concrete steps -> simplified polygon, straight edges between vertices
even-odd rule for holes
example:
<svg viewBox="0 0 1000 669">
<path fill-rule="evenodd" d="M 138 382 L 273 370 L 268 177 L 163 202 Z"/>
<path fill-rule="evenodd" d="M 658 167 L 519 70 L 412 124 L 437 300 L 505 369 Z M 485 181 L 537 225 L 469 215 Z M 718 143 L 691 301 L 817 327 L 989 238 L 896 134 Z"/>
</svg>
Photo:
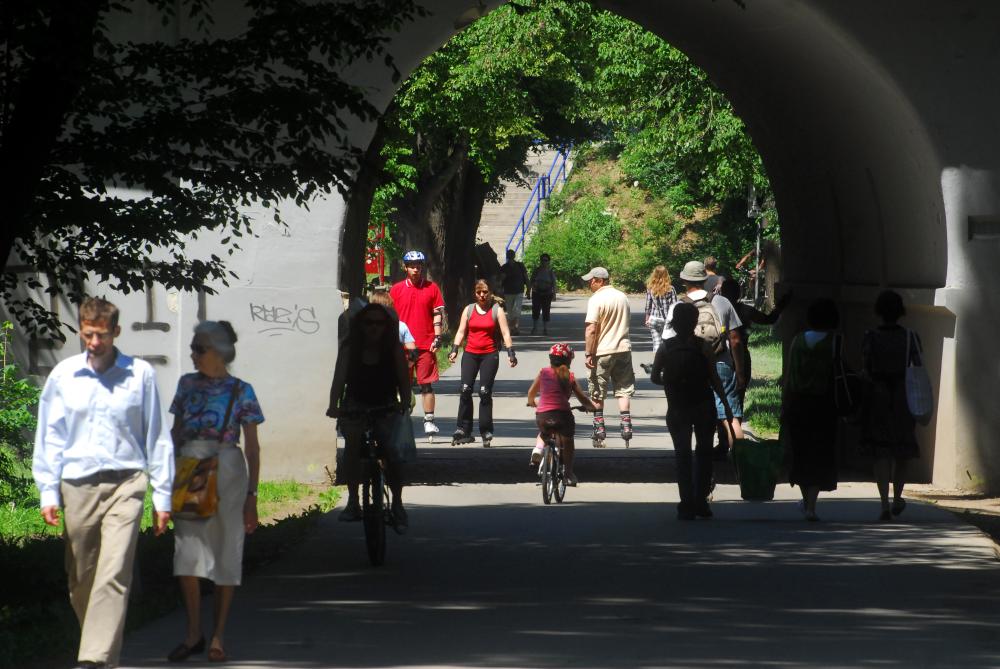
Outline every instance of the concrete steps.
<svg viewBox="0 0 1000 669">
<path fill-rule="evenodd" d="M 487 202 L 484 206 L 477 236 L 477 243 L 489 243 L 498 256 L 498 262 L 502 265 L 505 261 L 505 247 L 521 215 L 535 185 L 541 175 L 547 173 L 558 153 L 553 149 L 547 147 L 542 153 L 530 152 L 525 161 L 529 171 L 527 188 L 505 181 L 506 191 L 503 201 L 498 203 Z M 566 167 L 571 168 L 572 159 Z M 561 187 L 561 181 L 555 188 Z"/>
</svg>

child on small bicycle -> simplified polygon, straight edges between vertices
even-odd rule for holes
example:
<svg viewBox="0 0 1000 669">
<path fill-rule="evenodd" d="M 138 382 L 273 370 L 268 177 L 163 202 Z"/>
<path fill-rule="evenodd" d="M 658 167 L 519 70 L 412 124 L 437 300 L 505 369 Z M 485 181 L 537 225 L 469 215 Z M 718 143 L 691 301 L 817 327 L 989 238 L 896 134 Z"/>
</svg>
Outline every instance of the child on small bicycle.
<svg viewBox="0 0 1000 669">
<path fill-rule="evenodd" d="M 550 349 L 549 354 L 550 366 L 540 370 L 529 390 L 527 400 L 529 406 L 536 407 L 536 422 L 542 436 L 555 435 L 561 445 L 567 485 L 576 486 L 578 481 L 573 471 L 575 446 L 574 442 L 575 422 L 569 402 L 570 393 L 574 394 L 587 411 L 595 411 L 596 407 L 580 386 L 569 367 L 574 355 L 572 348 L 566 343 L 556 343 Z M 532 464 L 539 464 L 543 450 L 536 445 L 531 457 Z"/>
</svg>

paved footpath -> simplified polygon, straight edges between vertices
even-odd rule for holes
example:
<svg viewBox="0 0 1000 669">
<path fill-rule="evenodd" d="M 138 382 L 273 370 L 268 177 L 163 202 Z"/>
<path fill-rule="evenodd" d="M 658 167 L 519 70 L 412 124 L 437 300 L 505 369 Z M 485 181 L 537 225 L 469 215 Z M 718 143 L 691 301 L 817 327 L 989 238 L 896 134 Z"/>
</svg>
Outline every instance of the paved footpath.
<svg viewBox="0 0 1000 669">
<path fill-rule="evenodd" d="M 412 530 L 404 537 L 390 536 L 386 564 L 377 570 L 367 566 L 361 525 L 338 523 L 333 513 L 323 518 L 315 535 L 282 560 L 254 573 L 237 593 L 227 641 L 231 668 L 454 667 L 1000 667 L 1000 567 L 993 542 L 943 509 L 912 502 L 897 522 L 879 524 L 873 484 L 849 483 L 820 500 L 821 523 L 804 523 L 795 506 L 796 490 L 781 485 L 774 503 L 742 503 L 735 485 L 717 487 L 712 520 L 683 523 L 675 520 L 676 486 L 657 482 L 672 458 L 662 425 L 663 395 L 644 380 L 636 405 L 639 434 L 627 453 L 614 438 L 606 450 L 595 451 L 581 438 L 580 487 L 568 491 L 565 504 L 545 506 L 525 462 L 534 434 L 523 404 L 528 381 L 543 363 L 548 341 L 524 336 L 517 341 L 522 367 L 501 369 L 498 386 L 496 447 L 422 448 L 421 477 L 431 483 L 407 489 Z M 124 667 L 167 666 L 161 658 L 182 637 L 183 617 L 179 611 L 129 636 L 124 649 Z M 582 299 L 557 301 L 554 332 L 577 342 L 582 330 Z M 443 429 L 457 404 L 442 396 L 439 412 Z M 427 472 L 435 467 L 452 473 L 450 481 Z M 440 387 L 458 386 L 455 368 Z M 618 468 L 624 476 L 602 476 L 601 471 Z M 652 356 L 641 352 L 636 364 Z"/>
</svg>

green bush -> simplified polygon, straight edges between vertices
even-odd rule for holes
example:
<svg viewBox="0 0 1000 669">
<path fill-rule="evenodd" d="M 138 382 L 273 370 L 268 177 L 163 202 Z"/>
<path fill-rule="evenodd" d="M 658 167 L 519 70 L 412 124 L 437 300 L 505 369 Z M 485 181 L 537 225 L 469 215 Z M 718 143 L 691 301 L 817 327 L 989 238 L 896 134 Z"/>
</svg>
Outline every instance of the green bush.
<svg viewBox="0 0 1000 669">
<path fill-rule="evenodd" d="M 4 322 L 0 328 L 0 358 L 2 362 L 2 372 L 0 376 L 0 503 L 18 505 L 33 501 L 34 489 L 31 473 L 32 435 L 36 424 L 34 412 L 40 391 L 30 382 L 21 377 L 18 369 L 11 360 L 9 348 L 13 327 L 10 322 Z"/>
<path fill-rule="evenodd" d="M 552 266 L 561 287 L 572 289 L 582 287 L 581 276 L 594 266 L 608 266 L 622 239 L 621 227 L 614 215 L 607 211 L 605 200 L 589 195 L 584 195 L 574 202 L 572 207 L 565 208 L 567 194 L 563 193 L 551 199 L 537 231 L 532 238 L 525 254 L 525 262 L 529 268 L 537 267 L 539 255 L 546 252 L 552 257 Z"/>
</svg>

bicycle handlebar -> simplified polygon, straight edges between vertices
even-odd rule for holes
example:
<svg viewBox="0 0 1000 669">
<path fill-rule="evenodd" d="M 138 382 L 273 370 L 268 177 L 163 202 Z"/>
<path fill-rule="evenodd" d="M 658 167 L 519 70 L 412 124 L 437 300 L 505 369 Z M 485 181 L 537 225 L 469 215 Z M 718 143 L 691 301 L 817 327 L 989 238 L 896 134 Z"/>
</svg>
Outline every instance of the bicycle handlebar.
<svg viewBox="0 0 1000 669">
<path fill-rule="evenodd" d="M 368 407 L 359 407 L 341 408 L 340 413 L 340 417 L 355 418 L 366 418 L 381 414 L 401 411 L 404 405 L 397 403 Z"/>
</svg>

